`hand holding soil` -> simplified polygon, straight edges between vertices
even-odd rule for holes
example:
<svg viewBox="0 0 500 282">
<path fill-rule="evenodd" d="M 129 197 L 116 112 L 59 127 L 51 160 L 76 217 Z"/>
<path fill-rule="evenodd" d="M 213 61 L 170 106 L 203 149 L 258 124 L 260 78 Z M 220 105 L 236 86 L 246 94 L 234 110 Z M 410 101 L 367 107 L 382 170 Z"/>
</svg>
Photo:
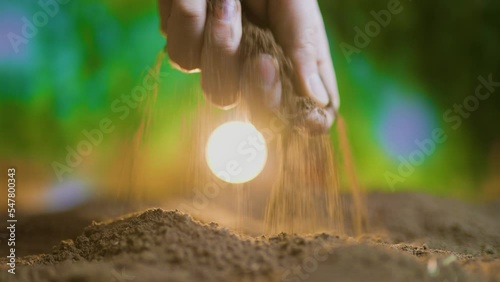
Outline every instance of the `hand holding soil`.
<svg viewBox="0 0 500 282">
<path fill-rule="evenodd" d="M 200 0 L 159 0 L 159 7 L 162 31 L 167 38 L 167 49 L 170 60 L 179 69 L 186 72 L 202 71 L 201 83 L 206 97 L 214 104 L 226 109 L 233 107 L 238 104 L 241 91 L 241 85 L 245 85 L 244 95 L 250 100 L 263 104 L 263 108 L 270 111 L 277 109 L 281 104 L 283 89 L 280 75 L 281 59 L 264 51 L 256 56 L 249 57 L 241 51 L 244 34 L 245 19 L 258 26 L 271 31 L 274 38 L 293 65 L 293 72 L 290 77 L 297 95 L 310 98 L 331 117 L 323 126 L 325 130 L 331 127 L 335 113 L 340 104 L 336 80 L 323 21 L 317 1 L 287 0 L 271 1 L 267 0 L 241 1 L 235 0 L 216 0 L 212 1 Z M 306 122 L 310 120 L 310 127 L 317 125 L 317 120 L 305 118 Z"/>
</svg>

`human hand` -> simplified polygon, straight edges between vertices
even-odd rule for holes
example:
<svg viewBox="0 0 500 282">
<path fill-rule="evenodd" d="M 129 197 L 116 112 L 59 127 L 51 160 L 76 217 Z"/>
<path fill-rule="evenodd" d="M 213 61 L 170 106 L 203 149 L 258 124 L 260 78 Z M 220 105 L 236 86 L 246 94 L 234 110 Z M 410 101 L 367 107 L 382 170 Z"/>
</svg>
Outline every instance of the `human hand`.
<svg viewBox="0 0 500 282">
<path fill-rule="evenodd" d="M 219 0 L 210 14 L 206 0 L 159 0 L 159 5 L 162 33 L 168 37 L 167 50 L 171 62 L 179 69 L 187 72 L 202 71 L 201 83 L 205 94 L 211 102 L 223 108 L 229 108 L 237 104 L 239 89 L 242 82 L 252 86 L 252 94 L 269 109 L 275 109 L 280 105 L 282 90 L 279 75 L 279 66 L 276 59 L 265 53 L 248 61 L 242 62 L 239 52 L 242 35 L 242 5 L 239 0 Z M 321 127 L 322 132 L 328 130 L 332 124 L 340 103 L 335 75 L 323 21 L 317 1 L 291 0 L 252 0 L 243 2 L 245 12 L 252 22 L 270 29 L 278 43 L 292 62 L 295 71 L 294 82 L 295 88 L 300 95 L 312 98 L 320 108 L 325 109 L 326 117 L 319 126 L 317 116 L 305 117 L 307 123 L 312 127 Z"/>
</svg>

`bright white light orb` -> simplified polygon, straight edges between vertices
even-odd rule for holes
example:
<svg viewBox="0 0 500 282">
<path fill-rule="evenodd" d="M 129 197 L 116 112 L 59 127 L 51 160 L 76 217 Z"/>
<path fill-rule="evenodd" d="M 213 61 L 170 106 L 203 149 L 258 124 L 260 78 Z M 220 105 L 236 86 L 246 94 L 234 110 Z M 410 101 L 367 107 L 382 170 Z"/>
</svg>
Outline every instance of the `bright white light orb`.
<svg viewBox="0 0 500 282">
<path fill-rule="evenodd" d="M 248 182 L 258 176 L 264 168 L 267 158 L 267 147 L 263 135 L 250 123 L 236 121 L 223 124 L 214 130 L 209 139 L 206 148 L 206 157 L 207 163 L 211 171 L 219 178 L 226 182 L 235 184 Z"/>
</svg>

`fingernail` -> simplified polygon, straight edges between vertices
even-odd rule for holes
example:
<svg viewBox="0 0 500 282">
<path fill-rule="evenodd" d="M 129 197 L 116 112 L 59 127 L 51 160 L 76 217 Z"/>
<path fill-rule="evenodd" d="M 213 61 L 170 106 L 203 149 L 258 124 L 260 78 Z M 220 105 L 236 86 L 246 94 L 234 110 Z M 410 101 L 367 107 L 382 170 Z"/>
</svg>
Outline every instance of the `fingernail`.
<svg viewBox="0 0 500 282">
<path fill-rule="evenodd" d="M 236 13 L 236 4 L 235 0 L 224 0 L 217 2 L 219 3 L 215 9 L 216 17 L 221 20 L 228 22 L 231 21 Z"/>
<path fill-rule="evenodd" d="M 311 95 L 312 95 L 311 98 L 321 107 L 325 107 L 329 104 L 330 100 L 328 93 L 326 90 L 320 77 L 317 73 L 310 75 L 307 82 L 308 89 Z"/>
</svg>

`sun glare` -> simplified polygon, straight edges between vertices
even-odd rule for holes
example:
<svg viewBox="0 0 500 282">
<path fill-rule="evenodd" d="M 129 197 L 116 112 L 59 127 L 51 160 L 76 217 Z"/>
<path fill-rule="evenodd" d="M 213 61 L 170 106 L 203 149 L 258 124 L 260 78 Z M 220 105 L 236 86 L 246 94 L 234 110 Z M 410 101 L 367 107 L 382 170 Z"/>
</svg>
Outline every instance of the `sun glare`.
<svg viewBox="0 0 500 282">
<path fill-rule="evenodd" d="M 224 181 L 231 183 L 244 183 L 253 179 L 259 175 L 264 168 L 267 158 L 267 147 L 263 136 L 252 124 L 238 121 L 225 123 L 214 130 L 209 139 L 206 148 L 206 157 L 207 163 L 210 169 L 216 176 Z"/>
</svg>

